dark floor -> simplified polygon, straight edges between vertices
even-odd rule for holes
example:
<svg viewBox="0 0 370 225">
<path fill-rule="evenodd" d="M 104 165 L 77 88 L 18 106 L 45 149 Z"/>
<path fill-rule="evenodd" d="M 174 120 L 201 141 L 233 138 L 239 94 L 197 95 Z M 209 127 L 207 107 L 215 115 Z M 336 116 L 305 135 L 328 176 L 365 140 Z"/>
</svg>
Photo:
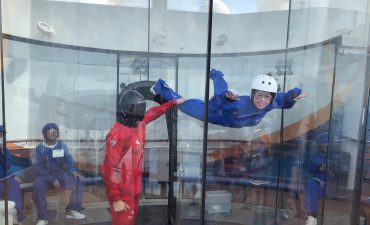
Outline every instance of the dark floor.
<svg viewBox="0 0 370 225">
<path fill-rule="evenodd" d="M 279 225 L 304 225 L 306 218 L 302 218 L 298 217 L 294 210 L 276 211 L 274 208 L 257 205 L 251 205 L 247 207 L 242 204 L 233 203 L 231 212 L 205 213 L 205 224 L 208 225 Z M 95 205 L 91 205 L 83 211 L 86 215 L 86 219 L 78 221 L 64 218 L 64 207 L 60 207 L 58 211 L 50 211 L 50 216 L 55 218 L 49 220 L 49 225 L 111 225 L 111 219 L 109 211 L 103 203 L 98 203 Z M 164 225 L 168 224 L 167 213 L 168 207 L 165 205 L 147 205 L 140 207 L 137 225 Z M 175 210 L 177 221 L 173 221 L 172 224 L 185 225 L 196 225 L 201 224 L 200 219 L 200 214 L 199 205 L 186 202 L 177 205 Z M 349 225 L 349 213 L 342 214 L 340 208 L 334 211 L 325 213 L 326 220 L 323 225 Z M 22 225 L 34 225 L 36 222 L 35 216 L 28 214 L 26 219 Z M 337 208 L 343 202 L 334 202 Z"/>
<path fill-rule="evenodd" d="M 86 225 L 111 225 L 111 224 L 110 220 L 109 222 L 97 222 L 85 224 Z"/>
</svg>

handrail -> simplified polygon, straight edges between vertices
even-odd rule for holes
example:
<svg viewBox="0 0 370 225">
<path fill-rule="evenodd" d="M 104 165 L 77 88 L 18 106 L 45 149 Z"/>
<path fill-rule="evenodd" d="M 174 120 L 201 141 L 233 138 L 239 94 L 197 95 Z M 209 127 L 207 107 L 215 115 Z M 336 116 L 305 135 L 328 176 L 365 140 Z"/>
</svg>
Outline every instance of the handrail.
<svg viewBox="0 0 370 225">
<path fill-rule="evenodd" d="M 241 140 L 225 139 L 208 139 L 208 142 L 219 143 L 241 143 L 245 144 L 252 143 L 258 143 L 254 141 Z M 81 139 L 60 139 L 64 142 L 77 142 L 88 143 L 95 142 L 93 143 L 100 142 L 105 143 L 105 139 L 88 139 L 83 138 Z M 30 138 L 28 139 L 17 139 L 7 140 L 7 143 L 35 142 L 41 142 L 45 140 L 41 138 Z M 332 143 L 334 144 L 338 144 L 349 141 L 358 141 L 358 139 L 350 138 L 346 138 L 344 139 L 336 140 Z M 148 143 L 164 143 L 170 141 L 167 139 L 161 139 L 151 140 L 149 139 L 145 141 Z M 197 142 L 201 143 L 202 139 L 178 139 L 178 142 Z M 285 143 L 285 145 L 300 145 L 304 146 L 300 143 Z M 315 140 L 305 140 L 306 142 L 309 141 L 315 142 Z M 369 139 L 366 143 L 370 143 Z"/>
<path fill-rule="evenodd" d="M 79 51 L 98 52 L 102 53 L 121 54 L 125 53 L 125 55 L 141 53 L 149 54 L 149 56 L 156 57 L 156 56 L 163 57 L 175 56 L 184 57 L 191 57 L 189 56 L 198 57 L 205 57 L 207 54 L 185 53 L 171 53 L 153 52 L 135 51 L 117 50 L 97 48 L 56 43 L 51 42 L 32 39 L 3 33 L 2 35 L 4 39 L 26 43 L 38 45 L 45 46 L 75 50 Z M 289 48 L 260 51 L 250 52 L 221 53 L 216 53 L 210 55 L 213 57 L 238 56 L 247 56 L 260 55 L 286 53 L 286 51 L 291 52 L 295 52 L 309 49 L 330 44 L 341 43 L 342 36 L 337 36 L 320 42 L 296 47 Z"/>
</svg>

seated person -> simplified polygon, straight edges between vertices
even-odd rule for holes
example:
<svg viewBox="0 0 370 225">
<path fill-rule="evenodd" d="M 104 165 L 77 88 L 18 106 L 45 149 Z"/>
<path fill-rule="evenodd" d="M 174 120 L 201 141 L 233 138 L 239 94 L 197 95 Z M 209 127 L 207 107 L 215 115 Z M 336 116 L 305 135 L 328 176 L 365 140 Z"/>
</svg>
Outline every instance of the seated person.
<svg viewBox="0 0 370 225">
<path fill-rule="evenodd" d="M 317 216 L 318 206 L 319 200 L 324 197 L 325 185 L 329 183 L 333 179 L 334 175 L 333 171 L 327 163 L 328 162 L 327 153 L 329 140 L 329 136 L 327 132 L 319 134 L 317 141 L 318 149 L 314 150 L 309 160 L 308 169 L 311 177 L 306 183 L 304 189 L 304 207 L 308 217 L 306 225 L 317 225 Z"/>
<path fill-rule="evenodd" d="M 24 219 L 23 208 L 23 204 L 19 184 L 17 181 L 17 177 L 14 175 L 9 174 L 11 173 L 4 174 L 5 157 L 2 147 L 3 149 L 3 136 L 5 132 L 4 126 L 0 124 L 0 152 L 1 150 L 0 157 L 0 198 L 4 198 L 2 197 L 7 193 L 4 193 L 5 185 L 5 178 L 7 182 L 7 190 L 8 200 L 16 202 L 15 203 L 15 207 L 17 211 L 17 219 L 19 223 Z M 12 165 L 12 157 L 8 149 L 5 149 L 6 159 L 6 167 L 9 173 L 9 170 Z M 6 178 L 4 177 L 9 176 Z"/>
<path fill-rule="evenodd" d="M 252 87 L 251 96 L 238 96 L 228 90 L 228 85 L 223 77 L 223 73 L 212 68 L 210 72 L 210 77 L 214 84 L 214 95 L 209 101 L 209 109 L 208 118 L 209 122 L 215 124 L 227 127 L 240 128 L 247 126 L 256 126 L 270 110 L 275 109 L 290 108 L 294 106 L 295 102 L 309 95 L 303 92 L 297 87 L 288 91 L 287 93 L 282 92 L 278 92 L 278 85 L 276 80 L 270 75 L 260 75 L 256 76 L 252 83 Z M 189 99 L 177 107 L 186 114 L 202 121 L 204 120 L 204 101 L 197 99 Z M 181 98 L 181 96 L 170 88 L 163 80 L 159 79 L 155 85 L 151 89 L 151 93 L 161 95 L 167 101 Z"/>
<path fill-rule="evenodd" d="M 35 177 L 32 197 L 37 209 L 37 221 L 36 225 L 46 225 L 48 222 L 48 216 L 46 194 L 49 185 L 52 184 L 57 187 L 62 186 L 62 187 L 72 191 L 71 194 L 69 203 L 66 208 L 66 212 L 65 217 L 69 219 L 85 219 L 85 215 L 80 212 L 82 209 L 82 200 L 85 187 L 83 180 L 83 176 L 78 173 L 71 155 L 66 144 L 58 139 L 59 135 L 59 129 L 56 123 L 48 123 L 43 127 L 42 131 L 45 141 L 37 145 L 34 154 L 34 163 Z M 64 168 L 69 169 L 66 172 Z"/>
</svg>

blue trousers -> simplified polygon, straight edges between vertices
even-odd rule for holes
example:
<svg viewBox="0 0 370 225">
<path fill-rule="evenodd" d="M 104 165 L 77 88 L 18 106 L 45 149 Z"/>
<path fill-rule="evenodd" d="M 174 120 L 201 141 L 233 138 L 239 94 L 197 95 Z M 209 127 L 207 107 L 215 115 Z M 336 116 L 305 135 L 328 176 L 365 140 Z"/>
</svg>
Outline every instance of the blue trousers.
<svg viewBox="0 0 370 225">
<path fill-rule="evenodd" d="M 224 116 L 223 112 L 222 107 L 226 102 L 224 95 L 227 90 L 228 92 L 228 86 L 226 82 L 223 78 L 223 74 L 218 71 L 215 73 L 211 73 L 211 78 L 213 82 L 214 86 L 214 95 L 209 101 L 209 110 L 208 119 L 210 123 L 229 126 L 233 127 L 233 121 L 229 122 Z M 177 107 L 186 114 L 199 120 L 204 121 L 205 114 L 204 112 L 205 102 L 201 100 L 197 99 L 189 99 Z M 160 79 L 155 87 L 155 91 L 165 99 L 169 101 L 172 100 L 181 98 L 181 96 L 168 86 L 164 81 Z"/>
<path fill-rule="evenodd" d="M 48 189 L 49 185 L 53 183 L 56 180 L 58 180 L 62 187 L 72 191 L 70 198 L 69 203 L 66 208 L 66 211 L 73 210 L 80 211 L 82 208 L 81 204 L 82 204 L 83 193 L 85 189 L 85 185 L 83 181 L 79 181 L 74 178 L 71 174 L 65 173 L 59 173 L 61 174 L 56 174 L 45 176 L 41 176 L 37 177 L 34 181 L 33 192 L 33 200 L 38 210 L 37 216 L 38 220 L 48 220 L 47 203 L 46 197 L 45 195 Z"/>
<path fill-rule="evenodd" d="M 320 186 L 320 184 L 317 180 L 313 179 L 311 179 L 307 181 L 307 182 L 304 189 L 304 207 L 306 212 L 309 213 L 317 213 L 318 207 L 318 201 L 324 197 L 324 187 L 322 186 Z"/>
<path fill-rule="evenodd" d="M 20 188 L 18 183 L 17 183 L 13 177 L 11 177 L 7 179 L 8 191 L 8 200 L 16 202 L 15 203 L 15 207 L 17 211 L 17 219 L 20 223 L 24 218 L 23 209 L 23 205 L 22 201 Z M 1 181 L 0 184 L 0 198 L 3 198 L 4 192 L 4 182 L 6 181 Z"/>
</svg>

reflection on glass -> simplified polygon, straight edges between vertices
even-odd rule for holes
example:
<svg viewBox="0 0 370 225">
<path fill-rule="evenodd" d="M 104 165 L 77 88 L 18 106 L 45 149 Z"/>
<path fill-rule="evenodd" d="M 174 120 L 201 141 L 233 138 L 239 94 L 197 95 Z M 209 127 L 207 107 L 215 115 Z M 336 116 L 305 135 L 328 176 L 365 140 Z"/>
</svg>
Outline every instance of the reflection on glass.
<svg viewBox="0 0 370 225">
<path fill-rule="evenodd" d="M 258 6 L 259 2 L 255 0 L 213 0 L 213 13 L 230 14 L 236 14 L 256 12 L 258 11 L 257 4 Z M 170 10 L 176 10 L 196 12 L 200 12 L 207 13 L 209 9 L 209 0 L 193 0 L 191 1 L 167 0 L 167 8 Z"/>
<path fill-rule="evenodd" d="M 370 202 L 370 195 L 368 191 L 369 190 L 370 172 L 370 156 L 369 158 L 370 148 L 370 119 L 369 121 L 370 112 L 368 115 L 366 130 L 366 140 L 365 138 L 366 143 L 364 151 L 363 167 L 362 180 L 362 184 L 360 206 L 360 213 L 359 218 L 360 222 L 364 221 L 369 221 L 370 217 L 369 218 Z"/>
<path fill-rule="evenodd" d="M 18 173 L 22 168 L 17 167 L 13 162 L 13 157 L 10 153 L 9 149 L 3 149 L 3 144 L 5 133 L 6 133 L 4 125 L 0 125 L 0 151 L 1 149 L 0 158 L 0 199 L 7 199 L 9 214 L 8 221 L 11 225 L 13 221 L 13 214 L 14 216 L 14 220 L 20 222 L 24 221 L 25 215 L 23 205 L 23 200 L 21 196 L 21 192 L 19 183 L 23 181 L 21 177 Z M 2 209 L 6 208 L 3 200 L 0 204 Z"/>
<path fill-rule="evenodd" d="M 117 83 L 116 55 L 42 46 L 10 41 L 6 41 L 7 48 L 4 53 L 5 95 L 13 101 L 5 101 L 6 107 L 6 113 L 10 113 L 13 117 L 8 117 L 7 126 L 7 139 L 12 152 L 16 155 L 14 163 L 22 169 L 19 174 L 22 179 L 20 186 L 25 193 L 32 193 L 34 182 L 34 167 L 27 170 L 22 170 L 28 167 L 26 162 L 32 157 L 35 147 L 42 139 L 42 127 L 50 121 L 58 124 L 60 131 L 60 136 L 67 145 L 76 165 L 77 170 L 84 176 L 88 192 L 87 196 L 90 202 L 100 202 L 106 200 L 100 175 L 100 165 L 104 155 L 104 141 L 107 130 L 115 120 Z M 47 196 L 48 205 L 41 207 L 48 210 L 50 224 L 59 215 L 64 217 L 64 213 L 54 214 L 61 201 L 68 201 L 68 197 L 60 195 L 59 189 L 55 192 L 51 189 L 55 195 Z M 29 222 L 37 220 L 37 212 L 35 204 L 27 200 L 24 206 L 34 209 L 25 220 Z M 101 213 L 101 218 L 109 216 L 109 212 Z"/>
<path fill-rule="evenodd" d="M 138 224 L 150 223 L 155 224 L 175 223 L 180 224 L 200 224 L 202 188 L 202 167 L 206 168 L 205 198 L 206 202 L 205 223 L 264 224 L 340 224 L 355 224 L 358 202 L 358 168 L 362 155 L 360 143 L 363 99 L 366 66 L 367 30 L 367 1 L 359 0 L 311 1 L 291 0 L 213 0 L 213 18 L 211 66 L 223 72 L 228 88 L 223 89 L 206 79 L 206 53 L 208 0 L 170 0 L 142 1 L 108 0 L 98 1 L 67 0 L 63 2 L 33 1 L 21 7 L 12 7 L 16 1 L 6 1 L 3 7 L 17 8 L 16 13 L 6 8 L 4 21 L 10 21 L 4 28 L 5 32 L 38 40 L 31 40 L 5 35 L 4 62 L 6 119 L 8 132 L 7 140 L 14 164 L 20 167 L 16 175 L 22 178 L 21 188 L 25 192 L 26 224 L 37 221 L 36 205 L 29 201 L 33 186 L 33 171 L 24 170 L 37 144 L 43 141 L 42 126 L 48 122 L 58 123 L 60 130 L 60 136 L 69 148 L 79 170 L 87 178 L 83 206 L 93 222 L 109 221 L 111 216 L 100 169 L 104 156 L 106 135 L 116 120 L 117 96 L 129 87 L 145 83 L 145 93 L 159 79 L 163 79 L 174 91 L 189 99 L 199 99 L 202 103 L 190 109 L 199 112 L 198 119 L 175 109 L 149 124 L 146 130 L 146 144 L 143 151 L 142 177 L 138 177 L 137 182 L 142 184 L 142 191 L 139 196 L 141 209 L 138 215 Z M 203 149 L 203 109 L 206 82 L 210 82 L 209 96 L 227 101 L 236 105 L 228 114 L 218 108 L 213 112 L 241 118 L 238 112 L 250 112 L 237 103 L 239 98 L 252 97 L 251 106 L 263 110 L 274 100 L 273 94 L 251 92 L 251 86 L 256 75 L 270 73 L 276 79 L 282 92 L 287 92 L 297 86 L 311 95 L 288 110 L 272 110 L 250 126 L 236 127 L 225 123 L 225 115 L 216 118 L 222 122 L 208 124 L 207 141 L 208 149 Z M 78 6 L 69 13 L 49 13 L 51 23 L 58 28 L 54 37 L 47 39 L 27 27 L 39 18 L 39 9 L 53 12 L 66 5 Z M 64 218 L 63 210 L 69 199 L 59 189 L 49 188 L 47 195 L 47 208 L 51 224 L 58 218 Z M 368 159 L 365 151 L 362 201 L 359 207 L 361 216 L 369 220 L 367 181 Z M 319 134 L 328 133 L 326 151 L 321 151 Z M 73 43 L 76 39 L 82 47 L 50 44 L 48 42 Z M 13 26 L 25 18 L 31 20 L 26 27 Z M 108 14 L 113 16 L 97 21 L 89 18 Z M 74 20 L 79 26 L 64 26 L 65 21 Z M 147 108 L 159 105 L 151 99 L 146 101 Z M 207 153 L 207 165 L 202 165 L 203 151 Z M 219 95 L 220 90 L 229 91 L 227 95 Z M 93 17 L 81 15 L 93 11 Z"/>
<path fill-rule="evenodd" d="M 145 137 L 146 125 L 160 116 L 166 113 L 171 107 L 180 102 L 180 99 L 175 101 L 170 101 L 160 106 L 149 108 L 146 112 L 146 103 L 143 94 L 135 90 L 125 90 L 120 96 L 117 111 L 117 121 L 110 130 L 106 139 L 106 152 L 102 168 L 104 182 L 106 186 L 107 196 L 110 206 L 113 225 L 126 224 L 136 224 L 139 211 L 139 201 L 142 190 L 144 145 L 146 141 Z"/>
<path fill-rule="evenodd" d="M 37 224 L 45 224 L 48 220 L 49 216 L 47 208 L 47 202 L 46 193 L 49 186 L 53 186 L 56 188 L 62 187 L 71 191 L 71 197 L 65 209 L 66 213 L 66 218 L 70 219 L 81 220 L 87 217 L 81 212 L 83 196 L 85 188 L 84 177 L 79 172 L 75 166 L 75 161 L 70 153 L 67 144 L 59 140 L 59 134 L 60 134 L 58 125 L 54 123 L 46 123 L 42 129 L 44 141 L 38 144 L 35 148 L 33 156 L 34 177 L 32 198 L 37 210 Z"/>
<path fill-rule="evenodd" d="M 299 99 L 306 97 L 307 94 L 303 93 L 301 89 L 295 88 L 288 91 L 288 93 L 278 92 L 278 85 L 276 79 L 269 75 L 259 75 L 254 78 L 252 82 L 250 96 L 240 96 L 230 91 L 226 82 L 223 77 L 224 75 L 222 72 L 212 68 L 210 72 L 210 77 L 214 85 L 214 96 L 208 101 L 208 122 L 213 124 L 235 128 L 241 128 L 247 126 L 256 126 L 270 110 L 278 108 L 291 108 Z M 189 99 L 177 107 L 184 113 L 199 120 L 203 121 L 205 117 L 205 102 L 198 99 Z M 164 80 L 160 79 L 153 87 L 153 91 L 157 93 L 167 101 L 181 98 L 181 96 L 168 86 Z"/>
<path fill-rule="evenodd" d="M 71 2 L 85 3 L 94 4 L 111 5 L 115 5 L 129 7 L 133 7 L 148 8 L 148 1 L 152 2 L 151 1 L 153 0 L 46 0 L 48 1 L 52 1 Z"/>
</svg>

